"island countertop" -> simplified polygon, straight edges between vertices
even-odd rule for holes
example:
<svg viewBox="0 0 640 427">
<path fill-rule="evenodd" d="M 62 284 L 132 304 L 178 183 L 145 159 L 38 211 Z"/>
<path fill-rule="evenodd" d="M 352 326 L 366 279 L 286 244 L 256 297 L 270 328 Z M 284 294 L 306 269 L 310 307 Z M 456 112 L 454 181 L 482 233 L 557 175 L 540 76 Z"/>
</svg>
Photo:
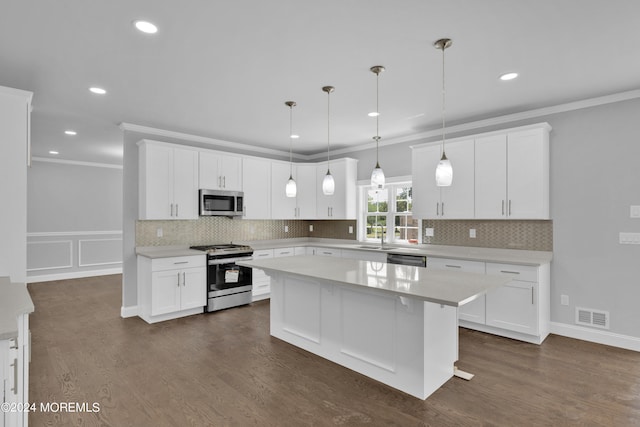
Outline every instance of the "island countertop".
<svg viewBox="0 0 640 427">
<path fill-rule="evenodd" d="M 296 256 L 247 261 L 238 261 L 239 265 L 275 272 L 291 274 L 351 286 L 356 286 L 379 290 L 400 296 L 404 296 L 455 307 L 468 303 L 490 290 L 501 286 L 511 281 L 512 277 L 501 275 L 490 275 L 452 271 L 430 270 L 426 268 L 341 258 L 310 256 Z"/>
<path fill-rule="evenodd" d="M 16 338 L 18 335 L 18 329 L 17 316 L 21 314 L 30 313 L 34 312 L 34 306 L 26 287 L 24 283 L 11 283 L 8 277 L 0 277 L 0 340 Z"/>
</svg>

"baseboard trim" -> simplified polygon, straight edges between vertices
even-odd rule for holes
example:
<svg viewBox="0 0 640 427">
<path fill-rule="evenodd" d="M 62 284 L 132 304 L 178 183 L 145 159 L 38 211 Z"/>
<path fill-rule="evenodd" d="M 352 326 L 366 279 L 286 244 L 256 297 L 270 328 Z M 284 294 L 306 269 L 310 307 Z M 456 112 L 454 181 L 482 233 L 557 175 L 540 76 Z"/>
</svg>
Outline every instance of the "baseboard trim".
<svg viewBox="0 0 640 427">
<path fill-rule="evenodd" d="M 594 330 L 586 327 L 555 322 L 551 322 L 550 328 L 550 332 L 557 335 L 583 340 L 640 352 L 640 338 L 631 336 L 623 335 L 606 331 Z"/>
<path fill-rule="evenodd" d="M 134 317 L 138 315 L 138 306 L 132 306 L 126 307 L 122 306 L 121 309 L 121 317 L 124 318 Z"/>
<path fill-rule="evenodd" d="M 44 282 L 49 281 L 73 279 L 80 278 L 101 276 L 105 275 L 122 274 L 122 267 L 105 269 L 98 270 L 76 271 L 64 273 L 54 274 L 27 276 L 27 283 Z"/>
</svg>

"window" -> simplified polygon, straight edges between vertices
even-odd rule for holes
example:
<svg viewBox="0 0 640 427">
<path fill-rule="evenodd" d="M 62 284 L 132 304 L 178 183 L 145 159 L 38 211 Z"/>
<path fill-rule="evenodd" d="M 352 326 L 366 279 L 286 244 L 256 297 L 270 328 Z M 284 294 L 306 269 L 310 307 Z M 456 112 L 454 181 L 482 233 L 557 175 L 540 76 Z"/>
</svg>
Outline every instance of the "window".
<svg viewBox="0 0 640 427">
<path fill-rule="evenodd" d="M 383 234 L 385 242 L 406 243 L 418 243 L 419 229 L 419 221 L 413 218 L 411 213 L 412 207 L 412 191 L 411 182 L 388 184 L 382 190 L 372 189 L 368 184 L 361 187 L 364 200 L 362 206 L 366 206 L 362 216 L 364 226 L 361 233 L 365 240 L 380 241 Z M 392 233 L 388 232 L 388 227 L 392 227 Z"/>
</svg>

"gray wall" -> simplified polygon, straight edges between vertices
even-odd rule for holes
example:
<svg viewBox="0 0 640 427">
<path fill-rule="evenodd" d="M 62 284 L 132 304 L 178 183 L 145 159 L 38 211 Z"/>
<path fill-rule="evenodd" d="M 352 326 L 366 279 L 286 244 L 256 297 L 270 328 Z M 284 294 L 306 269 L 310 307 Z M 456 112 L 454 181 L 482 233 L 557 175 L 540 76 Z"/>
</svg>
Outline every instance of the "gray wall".
<svg viewBox="0 0 640 427">
<path fill-rule="evenodd" d="M 640 99 L 626 101 L 546 116 L 450 135 L 451 138 L 546 121 L 552 126 L 550 149 L 551 164 L 550 177 L 554 256 L 551 272 L 551 321 L 573 325 L 575 321 L 575 307 L 610 311 L 610 332 L 636 337 L 640 337 L 640 311 L 636 302 L 640 299 L 640 246 L 618 244 L 618 232 L 640 232 L 640 219 L 629 219 L 629 205 L 640 205 Z M 380 148 L 381 165 L 387 176 L 411 175 L 410 146 L 429 141 L 425 140 Z M 375 160 L 375 152 L 369 150 L 350 153 L 349 157 L 359 159 L 358 179 L 368 179 Z M 569 306 L 560 306 L 561 294 L 569 296 Z"/>
<path fill-rule="evenodd" d="M 104 167 L 90 164 L 56 163 L 34 159 L 33 163 L 27 174 L 27 263 L 29 281 L 46 280 L 48 275 L 52 278 L 75 277 L 78 272 L 120 268 L 122 256 L 122 169 L 117 167 Z"/>
</svg>

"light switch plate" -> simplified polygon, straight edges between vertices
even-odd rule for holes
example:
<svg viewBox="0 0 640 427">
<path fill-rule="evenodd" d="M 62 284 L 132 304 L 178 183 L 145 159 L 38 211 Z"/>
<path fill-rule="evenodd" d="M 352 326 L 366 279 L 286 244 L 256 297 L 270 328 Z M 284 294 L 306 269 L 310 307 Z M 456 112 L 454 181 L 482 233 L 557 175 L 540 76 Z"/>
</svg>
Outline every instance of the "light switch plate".
<svg viewBox="0 0 640 427">
<path fill-rule="evenodd" d="M 161 228 L 157 228 L 156 233 L 157 237 L 159 237 L 159 238 L 163 237 L 163 229 Z"/>
<path fill-rule="evenodd" d="M 640 206 L 638 205 L 634 205 L 630 206 L 630 218 L 640 218 Z"/>
<path fill-rule="evenodd" d="M 285 225 L 284 228 L 284 232 L 287 233 L 289 232 L 289 228 L 288 225 Z"/>
<path fill-rule="evenodd" d="M 425 237 L 433 237 L 434 235 L 434 228 L 425 228 Z"/>
<path fill-rule="evenodd" d="M 569 304 L 569 296 L 567 295 L 561 295 L 561 305 L 566 306 L 570 305 Z"/>
<path fill-rule="evenodd" d="M 620 232 L 619 235 L 619 243 L 622 244 L 640 244 L 640 233 Z"/>
<path fill-rule="evenodd" d="M 476 238 L 476 229 L 469 229 L 469 237 L 472 238 Z"/>
<path fill-rule="evenodd" d="M 353 234 L 353 226 L 350 225 L 348 228 L 348 230 L 349 234 Z"/>
<path fill-rule="evenodd" d="M 314 227 L 313 224 L 310 224 L 309 227 L 309 231 L 312 232 L 314 231 Z"/>
</svg>

